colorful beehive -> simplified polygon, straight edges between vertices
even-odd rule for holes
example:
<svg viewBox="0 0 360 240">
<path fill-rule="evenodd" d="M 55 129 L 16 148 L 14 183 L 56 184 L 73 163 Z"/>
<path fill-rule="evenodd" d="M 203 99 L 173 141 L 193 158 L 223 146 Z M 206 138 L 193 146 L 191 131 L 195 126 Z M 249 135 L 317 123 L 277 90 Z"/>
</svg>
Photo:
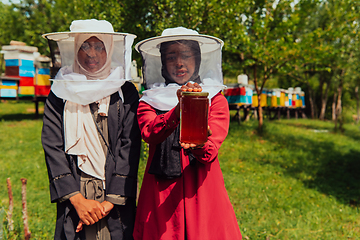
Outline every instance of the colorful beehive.
<svg viewBox="0 0 360 240">
<path fill-rule="evenodd" d="M 274 89 L 276 96 L 277 103 L 277 107 L 280 107 L 281 105 L 280 101 L 281 93 L 280 89 Z"/>
<path fill-rule="evenodd" d="M 304 108 L 306 107 L 305 100 L 305 94 L 302 90 L 300 93 L 301 103 L 301 107 Z"/>
<path fill-rule="evenodd" d="M 296 98 L 292 100 L 295 101 L 295 108 L 301 108 L 302 106 L 302 101 L 300 96 L 301 90 L 301 88 L 300 87 L 296 87 L 294 90 L 294 95 L 292 95 Z"/>
<path fill-rule="evenodd" d="M 278 105 L 277 101 L 277 97 L 276 90 L 272 90 L 271 92 L 270 90 L 271 98 L 270 96 L 271 102 L 271 107 L 277 107 Z"/>
<path fill-rule="evenodd" d="M 16 98 L 17 96 L 18 89 L 18 85 L 17 80 L 13 80 L 10 78 L 8 79 L 2 79 L 0 82 L 0 97 L 5 98 Z"/>
<path fill-rule="evenodd" d="M 263 89 L 261 94 L 260 97 L 260 105 L 261 107 L 265 107 L 268 106 L 267 101 L 267 90 L 265 89 Z"/>
<path fill-rule="evenodd" d="M 252 87 L 247 87 L 245 88 L 246 90 L 246 102 L 244 103 L 248 104 L 252 104 L 252 101 L 253 91 Z"/>
<path fill-rule="evenodd" d="M 19 87 L 19 92 L 18 90 L 19 97 L 26 96 L 34 96 L 35 92 L 34 85 L 34 77 L 30 77 L 20 76 Z"/>
<path fill-rule="evenodd" d="M 35 57 L 38 55 L 38 50 L 36 47 L 28 46 L 20 42 L 12 41 L 10 44 L 2 47 L 2 52 L 4 53 L 5 65 L 5 77 L 11 77 L 19 79 L 17 85 L 18 87 L 17 92 L 17 96 L 21 97 L 24 96 L 34 96 L 35 93 L 34 84 L 35 69 L 34 62 Z M 13 92 L 9 95 L 15 97 Z M 1 97 L 5 97 L 2 94 Z"/>
<path fill-rule="evenodd" d="M 293 107 L 293 96 L 294 88 L 288 88 L 288 107 L 291 108 Z"/>
<path fill-rule="evenodd" d="M 244 85 L 240 84 L 235 84 L 237 85 L 228 85 L 228 87 L 224 90 L 224 94 L 229 104 L 238 104 L 240 105 L 251 104 L 251 98 L 250 100 L 247 96 L 247 94 L 251 94 L 252 97 L 252 89 Z M 248 93 L 246 92 L 249 91 Z M 250 91 L 251 89 L 251 93 Z"/>
<path fill-rule="evenodd" d="M 46 96 L 49 94 L 51 86 L 50 77 L 50 63 L 51 59 L 45 56 L 38 56 L 35 60 L 36 71 L 35 78 L 35 95 L 38 96 Z"/>
<path fill-rule="evenodd" d="M 240 102 L 238 103 L 242 104 L 246 104 L 246 87 L 243 85 L 241 85 L 239 86 L 240 90 Z"/>
<path fill-rule="evenodd" d="M 271 107 L 272 90 L 271 92 L 271 90 L 267 90 L 266 95 L 267 93 L 267 106 Z"/>
<path fill-rule="evenodd" d="M 288 88 L 287 90 L 278 88 L 272 89 L 263 89 L 260 98 L 260 107 L 268 107 L 275 108 L 279 107 L 284 108 L 305 108 L 305 94 L 299 86 L 295 88 Z M 227 88 L 224 92 L 224 94 L 230 105 L 231 104 L 246 105 L 250 105 L 253 107 L 259 107 L 259 99 L 253 85 L 238 83 L 227 87 Z"/>
<path fill-rule="evenodd" d="M 253 91 L 252 99 L 252 103 L 251 106 L 254 107 L 258 107 L 258 96 L 256 91 Z"/>
<path fill-rule="evenodd" d="M 285 90 L 284 89 L 280 89 L 280 104 L 278 104 L 282 107 L 285 107 L 285 95 L 286 97 Z"/>
<path fill-rule="evenodd" d="M 235 86 L 228 86 L 224 91 L 224 95 L 226 98 L 229 104 L 235 104 L 240 102 L 240 88 L 239 88 Z"/>
</svg>

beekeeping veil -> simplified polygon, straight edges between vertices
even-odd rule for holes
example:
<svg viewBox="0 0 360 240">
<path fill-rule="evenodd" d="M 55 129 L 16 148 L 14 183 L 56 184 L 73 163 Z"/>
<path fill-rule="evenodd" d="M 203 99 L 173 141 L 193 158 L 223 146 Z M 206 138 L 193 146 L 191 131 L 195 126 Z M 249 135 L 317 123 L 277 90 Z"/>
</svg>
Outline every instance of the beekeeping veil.
<svg viewBox="0 0 360 240">
<path fill-rule="evenodd" d="M 70 32 L 59 32 L 44 34 L 43 37 L 57 43 L 60 52 L 61 60 L 61 68 L 54 79 L 50 79 L 53 81 L 52 90 L 58 97 L 84 105 L 94 102 L 107 96 L 119 90 L 124 82 L 131 79 L 130 69 L 131 65 L 131 47 L 136 36 L 131 34 L 114 32 L 112 25 L 108 21 L 102 20 L 88 19 L 90 20 L 77 20 L 73 21 L 70 27 Z M 105 47 L 107 58 L 103 67 L 97 71 L 92 73 L 83 68 L 79 62 L 77 56 L 79 50 L 83 42 L 93 36 L 102 41 Z"/>
<path fill-rule="evenodd" d="M 135 49 L 142 55 L 143 61 L 143 74 L 146 91 L 144 91 L 141 100 L 146 102 L 157 109 L 165 111 L 169 110 L 175 106 L 178 102 L 176 92 L 180 85 L 184 84 L 187 82 L 180 83 L 174 79 L 174 76 L 166 66 L 166 61 L 171 61 L 171 57 L 166 56 L 166 51 L 171 45 L 176 43 L 180 45 L 184 45 L 191 49 L 192 54 L 194 57 L 194 71 L 188 80 L 192 82 L 198 82 L 205 92 L 209 92 L 210 99 L 216 94 L 224 88 L 223 81 L 221 63 L 221 49 L 223 45 L 223 41 L 215 37 L 200 34 L 196 31 L 182 27 L 168 28 L 163 31 L 161 36 L 150 38 L 142 41 L 136 44 Z"/>
<path fill-rule="evenodd" d="M 66 100 L 64 107 L 63 118 L 64 140 L 64 149 L 67 154 L 78 156 L 78 167 L 84 172 L 92 176 L 105 181 L 105 168 L 106 156 L 102 147 L 98 134 L 97 129 L 90 110 L 89 104 L 96 102 L 99 108 L 98 110 L 99 116 L 107 117 L 110 101 L 110 95 L 119 91 L 120 96 L 124 101 L 121 87 L 126 81 L 131 79 L 130 71 L 131 63 L 131 47 L 136 36 L 131 34 L 114 32 L 112 25 L 108 21 L 91 19 L 89 20 L 79 20 L 73 21 L 70 27 L 70 32 L 61 32 L 45 34 L 42 36 L 49 40 L 57 42 L 61 57 L 61 67 L 54 79 L 51 88 L 52 92 L 59 98 Z M 92 54 L 93 59 L 89 60 L 90 54 Z M 94 36 L 98 39 L 89 40 Z M 101 53 L 100 57 L 94 52 Z M 93 70 L 91 66 L 97 66 Z M 83 61 L 85 58 L 89 62 Z"/>
</svg>

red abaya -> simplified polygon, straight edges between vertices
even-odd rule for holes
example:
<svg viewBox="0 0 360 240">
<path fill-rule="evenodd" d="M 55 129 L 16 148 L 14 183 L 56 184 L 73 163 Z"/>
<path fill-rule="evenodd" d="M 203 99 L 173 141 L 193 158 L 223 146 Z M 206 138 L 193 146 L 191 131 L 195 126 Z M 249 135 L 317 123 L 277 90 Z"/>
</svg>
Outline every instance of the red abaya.
<svg viewBox="0 0 360 240">
<path fill-rule="evenodd" d="M 225 188 L 223 178 L 218 159 L 218 150 L 228 133 L 229 121 L 229 114 L 228 103 L 222 94 L 218 94 L 212 98 L 209 114 L 209 124 L 212 134 L 203 148 L 191 150 L 197 160 L 195 165 L 189 165 L 189 159 L 183 148 L 181 152 L 182 176 L 169 180 L 160 179 L 148 172 L 157 144 L 161 142 L 174 131 L 179 123 L 174 108 L 165 114 L 157 115 L 155 109 L 143 101 L 139 102 L 138 113 L 138 120 L 142 136 L 145 142 L 149 143 L 149 156 L 140 193 L 133 237 L 137 240 L 238 240 L 242 238 L 236 218 Z"/>
</svg>

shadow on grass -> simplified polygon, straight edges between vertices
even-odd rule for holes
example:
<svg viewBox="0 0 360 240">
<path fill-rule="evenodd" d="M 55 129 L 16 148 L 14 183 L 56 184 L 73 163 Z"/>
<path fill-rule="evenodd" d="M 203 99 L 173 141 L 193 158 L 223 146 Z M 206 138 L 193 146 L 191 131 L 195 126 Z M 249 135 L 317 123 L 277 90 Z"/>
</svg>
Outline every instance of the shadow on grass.
<svg viewBox="0 0 360 240">
<path fill-rule="evenodd" d="M 43 114 L 41 113 L 37 115 L 34 113 L 18 113 L 14 114 L 8 114 L 0 115 L 0 121 L 15 121 L 32 120 L 36 120 L 43 119 Z"/>
<path fill-rule="evenodd" d="M 334 124 L 330 127 L 326 126 L 321 126 L 322 122 L 314 120 L 314 122 L 313 123 L 309 122 L 303 123 L 285 122 L 287 123 L 281 122 L 283 123 L 278 122 L 278 124 L 283 124 L 289 126 L 317 131 L 327 131 L 331 133 L 335 133 Z M 357 141 L 360 141 L 360 125 L 358 126 L 353 126 L 351 130 L 349 128 L 345 126 L 345 131 L 341 132 L 342 131 L 339 131 L 335 134 L 340 134 L 348 137 L 353 139 Z M 355 131 L 353 130 L 356 129 Z"/>
<path fill-rule="evenodd" d="M 300 124 L 288 122 L 280 122 L 268 127 L 265 123 L 265 127 L 260 134 L 257 129 L 257 124 L 248 124 L 248 126 L 238 126 L 238 124 L 231 124 L 231 130 L 235 131 L 230 136 L 240 132 L 251 131 L 269 144 L 265 147 L 269 154 L 265 157 L 255 160 L 261 164 L 269 164 L 282 168 L 284 174 L 303 182 L 305 186 L 334 197 L 340 202 L 355 207 L 360 207 L 360 162 L 359 158 L 360 154 L 360 150 L 346 146 L 342 148 L 334 142 L 334 138 L 322 138 L 320 140 L 312 135 L 293 134 L 290 132 L 279 131 L 275 130 L 284 124 L 292 127 L 308 129 L 327 130 L 326 134 L 333 134 L 332 129 L 321 124 Z M 344 135 L 355 140 L 360 140 L 359 132 L 346 131 Z M 247 139 L 246 135 L 241 139 Z M 289 159 L 289 153 L 292 155 Z"/>
<path fill-rule="evenodd" d="M 360 160 L 359 162 L 360 151 L 351 149 L 347 152 L 343 153 L 337 150 L 333 142 L 329 141 L 318 141 L 302 136 L 289 134 L 285 136 L 272 132 L 272 134 L 263 134 L 264 139 L 270 142 L 279 142 L 286 148 L 294 153 L 290 162 L 278 162 L 283 169 L 285 173 L 302 181 L 305 186 L 315 189 L 327 195 L 332 195 L 344 204 L 360 207 Z M 304 172 L 306 176 L 310 176 L 308 180 L 301 177 Z M 295 154 L 300 150 L 304 152 L 301 154 Z M 270 164 L 277 164 L 275 161 Z M 283 164 L 286 164 L 286 168 L 284 168 Z"/>
</svg>

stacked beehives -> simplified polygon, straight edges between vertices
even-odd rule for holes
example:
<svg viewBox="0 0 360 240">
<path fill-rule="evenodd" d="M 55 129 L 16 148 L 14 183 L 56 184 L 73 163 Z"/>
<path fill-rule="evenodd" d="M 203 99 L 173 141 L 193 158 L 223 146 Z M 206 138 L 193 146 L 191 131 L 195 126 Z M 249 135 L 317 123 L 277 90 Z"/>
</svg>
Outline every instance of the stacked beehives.
<svg viewBox="0 0 360 240">
<path fill-rule="evenodd" d="M 260 96 L 260 107 L 279 108 L 305 108 L 305 94 L 299 86 L 295 88 L 281 89 L 263 89 Z M 254 86 L 248 84 L 248 80 L 246 75 L 238 75 L 238 84 L 229 84 L 225 90 L 224 89 L 224 94 L 229 104 L 235 104 L 241 106 L 246 106 L 257 107 L 259 106 L 257 93 Z"/>
<path fill-rule="evenodd" d="M 50 90 L 50 58 L 40 56 L 37 47 L 28 46 L 24 43 L 15 41 L 11 41 L 10 45 L 3 46 L 2 51 L 5 62 L 5 75 L 1 76 L 0 89 L 0 97 L 7 98 L 43 96 L 47 96 Z"/>
<path fill-rule="evenodd" d="M 1 97 L 34 96 L 35 91 L 34 86 L 34 78 L 35 74 L 34 59 L 38 53 L 38 49 L 36 47 L 28 46 L 20 42 L 12 41 L 9 45 L 1 47 L 4 54 L 5 64 L 5 78 L 2 78 Z M 9 87 L 3 87 L 8 85 Z M 9 88 L 10 86 L 13 88 Z"/>
<path fill-rule="evenodd" d="M 49 94 L 51 86 L 50 80 L 50 63 L 51 59 L 45 56 L 37 56 L 35 60 L 36 71 L 35 78 L 35 95 L 38 96 L 46 96 Z"/>
</svg>

